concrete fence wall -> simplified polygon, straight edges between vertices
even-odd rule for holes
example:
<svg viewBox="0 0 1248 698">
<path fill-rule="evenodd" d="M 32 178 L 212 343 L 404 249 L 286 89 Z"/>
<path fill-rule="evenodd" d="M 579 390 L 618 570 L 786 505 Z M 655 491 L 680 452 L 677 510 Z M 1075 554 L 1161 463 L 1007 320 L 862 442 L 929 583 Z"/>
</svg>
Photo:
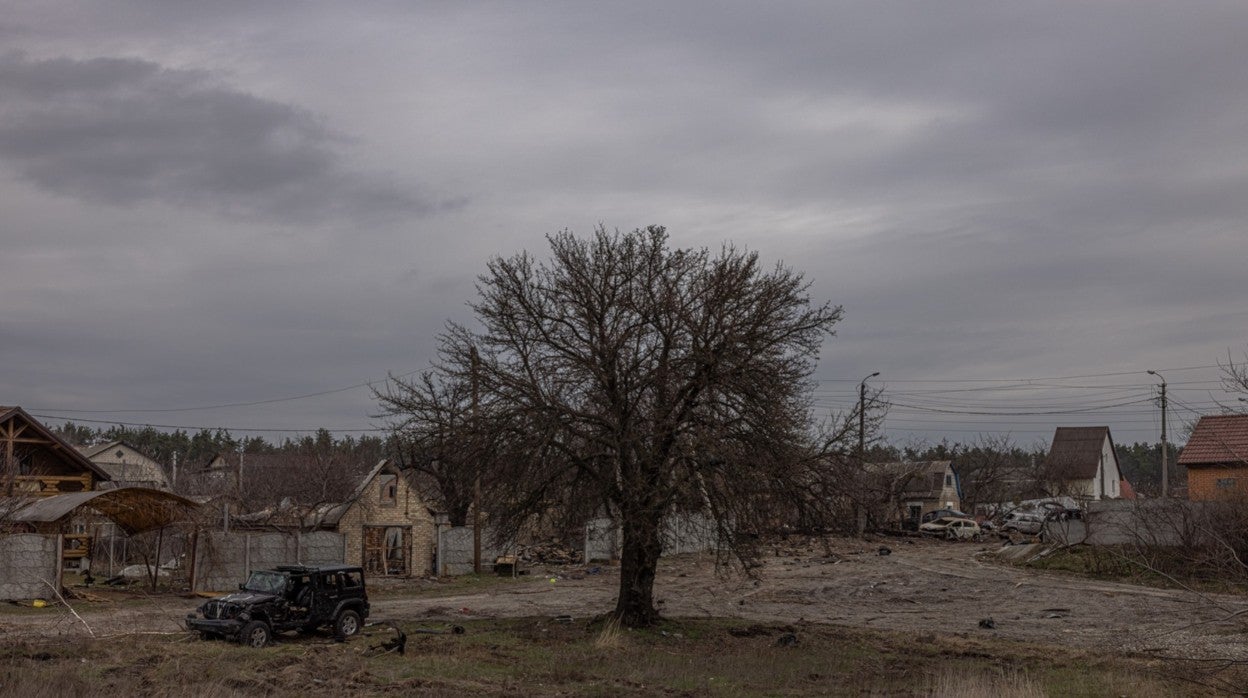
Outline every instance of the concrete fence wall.
<svg viewBox="0 0 1248 698">
<path fill-rule="evenodd" d="M 46 598 L 53 594 L 53 590 L 45 582 L 56 585 L 59 561 L 56 535 L 30 534 L 0 534 L 0 600 L 10 600 Z"/>
<path fill-rule="evenodd" d="M 262 532 L 235 532 L 227 533 L 214 531 L 201 533 L 196 550 L 195 591 L 221 591 L 235 589 L 253 570 L 270 569 L 278 565 L 293 565 L 344 564 L 344 537 L 337 532 L 319 531 L 304 533 Z"/>
<path fill-rule="evenodd" d="M 1183 500 L 1106 500 L 1087 503 L 1082 519 L 1045 523 L 1045 539 L 1063 544 L 1174 546 L 1198 544 L 1202 536 L 1199 530 L 1200 519 L 1205 514 L 1202 503 Z"/>
<path fill-rule="evenodd" d="M 715 552 L 720 546 L 719 530 L 713 517 L 697 513 L 670 516 L 665 519 L 663 527 L 663 556 L 691 553 Z M 585 526 L 584 559 L 587 563 L 593 561 L 611 561 L 619 559 L 622 545 L 622 532 L 612 519 L 604 517 L 589 520 Z"/>
<path fill-rule="evenodd" d="M 470 525 L 462 527 L 443 527 L 438 530 L 436 574 L 450 576 L 470 574 L 474 571 L 474 542 L 473 529 Z M 497 547 L 493 542 L 493 532 L 483 528 L 481 555 L 483 573 L 491 571 L 495 560 L 498 556 L 506 554 L 511 546 Z"/>
</svg>

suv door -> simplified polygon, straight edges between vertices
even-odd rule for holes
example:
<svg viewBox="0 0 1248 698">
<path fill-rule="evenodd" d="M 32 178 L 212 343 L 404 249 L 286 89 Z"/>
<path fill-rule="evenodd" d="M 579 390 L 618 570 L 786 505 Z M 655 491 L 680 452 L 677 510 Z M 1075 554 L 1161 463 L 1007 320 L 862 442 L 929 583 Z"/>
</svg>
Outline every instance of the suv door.
<svg viewBox="0 0 1248 698">
<path fill-rule="evenodd" d="M 340 580 L 336 572 L 317 572 L 315 576 L 317 590 L 314 608 L 314 614 L 318 622 L 322 624 L 333 622 L 333 615 L 341 598 L 341 591 Z"/>
</svg>

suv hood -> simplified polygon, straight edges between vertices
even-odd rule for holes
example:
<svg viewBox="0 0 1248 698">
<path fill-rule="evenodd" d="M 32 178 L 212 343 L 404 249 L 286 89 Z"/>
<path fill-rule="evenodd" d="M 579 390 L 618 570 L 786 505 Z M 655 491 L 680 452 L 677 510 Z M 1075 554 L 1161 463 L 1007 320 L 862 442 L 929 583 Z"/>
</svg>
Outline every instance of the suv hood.
<svg viewBox="0 0 1248 698">
<path fill-rule="evenodd" d="M 230 603 L 242 605 L 249 605 L 271 601 L 277 598 L 275 595 L 253 591 L 241 591 L 213 599 L 214 601 Z"/>
</svg>

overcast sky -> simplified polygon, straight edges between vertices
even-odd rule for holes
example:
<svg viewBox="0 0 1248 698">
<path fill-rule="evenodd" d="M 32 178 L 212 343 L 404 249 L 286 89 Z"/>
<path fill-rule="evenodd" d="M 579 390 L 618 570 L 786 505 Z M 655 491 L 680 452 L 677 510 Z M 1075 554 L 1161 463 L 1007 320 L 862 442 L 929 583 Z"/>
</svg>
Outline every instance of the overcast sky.
<svg viewBox="0 0 1248 698">
<path fill-rule="evenodd" d="M 0 400 L 41 414 L 144 423 L 274 429 L 365 429 L 378 424 L 367 387 L 258 406 L 172 412 L 151 411 L 268 400 L 333 390 L 427 367 L 437 333 L 449 317 L 465 320 L 475 278 L 491 255 L 542 250 L 551 231 L 666 224 L 677 246 L 743 245 L 807 273 L 816 298 L 845 306 L 845 319 L 821 356 L 819 406 L 828 410 L 852 401 L 864 374 L 894 402 L 886 427 L 895 442 L 1009 432 L 1020 443 L 1046 438 L 1057 425 L 1110 424 L 1119 443 L 1157 438 L 1158 410 L 1148 402 L 1155 368 L 1173 385 L 1176 422 L 1217 408 L 1217 362 L 1244 356 L 1248 317 L 1248 5 L 1241 2 L 1003 2 L 615 3 L 230 2 L 0 2 Z"/>
</svg>

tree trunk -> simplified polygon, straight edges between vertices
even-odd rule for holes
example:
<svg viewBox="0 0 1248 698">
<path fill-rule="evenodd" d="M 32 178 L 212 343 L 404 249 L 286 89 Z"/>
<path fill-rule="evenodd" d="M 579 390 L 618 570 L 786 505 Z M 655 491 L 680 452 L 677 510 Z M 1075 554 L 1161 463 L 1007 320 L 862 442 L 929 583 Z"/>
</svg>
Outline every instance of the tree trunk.
<svg viewBox="0 0 1248 698">
<path fill-rule="evenodd" d="M 619 592 L 615 614 L 625 627 L 646 627 L 654 624 L 660 617 L 653 604 L 653 587 L 662 546 L 659 518 L 651 514 L 634 511 L 624 513 L 622 522 L 623 534 Z"/>
</svg>

